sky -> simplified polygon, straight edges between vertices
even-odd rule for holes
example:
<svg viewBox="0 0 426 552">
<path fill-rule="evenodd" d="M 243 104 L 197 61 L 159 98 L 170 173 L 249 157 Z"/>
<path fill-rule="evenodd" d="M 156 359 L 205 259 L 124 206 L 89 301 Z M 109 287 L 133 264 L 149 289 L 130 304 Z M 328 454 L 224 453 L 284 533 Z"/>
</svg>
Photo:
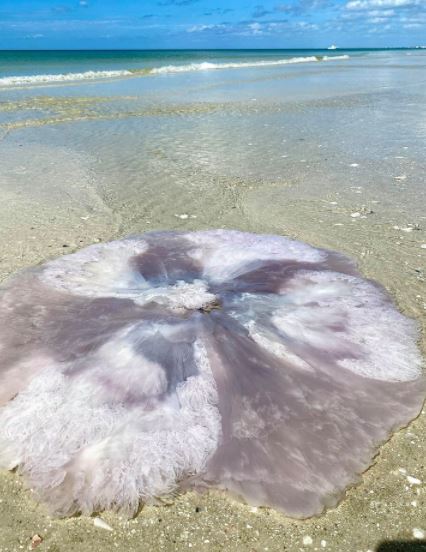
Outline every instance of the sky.
<svg viewBox="0 0 426 552">
<path fill-rule="evenodd" d="M 174 0 L 0 0 L 0 49 L 81 49 L 150 48 L 320 48 L 335 44 L 339 47 L 392 47 L 426 45 L 426 0 Z"/>
</svg>

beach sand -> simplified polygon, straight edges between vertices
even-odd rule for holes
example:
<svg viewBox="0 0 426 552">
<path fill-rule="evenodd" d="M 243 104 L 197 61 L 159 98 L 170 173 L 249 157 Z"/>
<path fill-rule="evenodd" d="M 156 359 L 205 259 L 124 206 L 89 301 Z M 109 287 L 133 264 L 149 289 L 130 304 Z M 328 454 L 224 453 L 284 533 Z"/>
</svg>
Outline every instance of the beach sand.
<svg viewBox="0 0 426 552">
<path fill-rule="evenodd" d="M 391 89 L 328 94 L 321 101 L 310 98 L 281 105 L 266 98 L 247 98 L 228 106 L 219 103 L 217 88 L 207 91 L 197 83 L 200 99 L 183 114 L 176 114 L 175 103 L 165 114 L 135 114 L 124 117 L 117 109 L 104 115 L 105 121 L 89 120 L 71 100 L 72 114 L 62 107 L 70 121 L 14 126 L 6 121 L 0 141 L 0 277 L 2 281 L 18 270 L 95 243 L 155 229 L 189 230 L 221 227 L 290 236 L 317 246 L 338 250 L 356 259 L 363 274 L 384 284 L 402 312 L 418 321 L 423 330 L 420 348 L 426 353 L 426 273 L 425 127 L 418 114 L 425 97 L 413 75 L 413 88 L 403 93 L 397 68 Z M 317 550 L 361 552 L 378 551 L 379 543 L 412 540 L 426 530 L 426 417 L 424 409 L 417 419 L 381 447 L 372 466 L 348 492 L 339 505 L 316 518 L 294 521 L 272 510 L 247 506 L 224 493 L 212 492 L 202 495 L 192 492 L 171 498 L 158 506 L 144 506 L 136 518 L 128 520 L 110 512 L 98 514 L 113 530 L 97 527 L 93 517 L 81 516 L 63 520 L 50 517 L 16 473 L 0 472 L 0 552 L 29 550 L 34 534 L 43 537 L 38 549 L 54 552 L 66 551 L 215 550 L 280 551 Z M 262 143 L 268 138 L 268 159 Z M 121 106 L 132 103 L 122 95 Z M 201 106 L 207 93 L 211 104 Z M 118 144 L 114 155 L 107 145 Z M 275 87 L 283 82 L 275 75 Z M 21 114 L 19 99 L 15 112 Z M 249 86 L 257 86 L 253 76 Z M 226 124 L 230 130 L 224 139 Z M 87 144 L 81 139 L 89 134 Z"/>
</svg>

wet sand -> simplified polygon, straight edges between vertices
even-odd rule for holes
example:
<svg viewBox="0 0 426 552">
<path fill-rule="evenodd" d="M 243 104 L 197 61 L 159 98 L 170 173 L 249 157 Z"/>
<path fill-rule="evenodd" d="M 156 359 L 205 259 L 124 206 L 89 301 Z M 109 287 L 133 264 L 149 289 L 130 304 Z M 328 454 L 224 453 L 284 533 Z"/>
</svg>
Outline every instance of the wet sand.
<svg viewBox="0 0 426 552">
<path fill-rule="evenodd" d="M 173 148 L 153 139 L 145 149 L 146 165 L 136 165 L 136 149 L 116 166 L 102 139 L 100 127 L 89 126 L 96 135 L 96 149 L 77 145 L 82 134 L 89 131 L 81 125 L 108 125 L 110 143 L 125 141 L 128 132 L 136 142 L 141 115 L 110 123 L 83 121 L 58 122 L 12 129 L 4 127 L 1 141 L 0 188 L 0 279 L 4 281 L 12 272 L 97 242 L 155 229 L 202 229 L 219 227 L 287 235 L 317 246 L 340 250 L 356 259 L 363 274 L 384 284 L 403 313 L 417 319 L 422 328 L 421 350 L 426 353 L 426 267 L 426 224 L 424 134 L 423 126 L 412 133 L 412 123 L 402 104 L 397 112 L 398 92 L 361 93 L 359 97 L 338 95 L 316 111 L 318 126 L 309 125 L 309 104 L 283 108 L 286 143 L 273 123 L 275 103 L 258 100 L 261 117 L 250 137 L 243 127 L 229 125 L 229 117 L 244 121 L 257 117 L 249 100 L 228 108 L 229 144 L 215 141 L 222 134 L 223 107 L 215 111 L 192 114 L 165 116 L 162 131 L 173 135 Z M 339 506 L 314 519 L 295 521 L 266 508 L 253 509 L 224 494 L 213 492 L 203 495 L 191 493 L 172 498 L 159 506 L 144 506 L 136 518 L 128 520 L 111 513 L 98 514 L 114 531 L 94 526 L 94 517 L 76 517 L 64 520 L 51 518 L 16 473 L 0 472 L 0 552 L 28 549 L 35 533 L 44 539 L 38 550 L 60 551 L 221 550 L 280 551 L 287 550 L 376 551 L 382 542 L 412 540 L 419 529 L 426 532 L 425 461 L 426 411 L 381 447 L 373 465 L 348 492 Z M 357 122 L 369 102 L 374 112 L 382 113 L 383 141 L 374 152 L 368 148 L 374 141 L 368 123 Z M 155 136 L 158 115 L 145 115 L 143 133 Z M 268 136 L 272 162 L 258 144 L 273 127 L 276 134 Z M 332 135 L 326 118 L 339 109 Z M 198 140 L 198 152 L 186 145 L 195 133 Z M 424 99 L 414 95 L 413 117 Z M 226 159 L 227 145 L 232 151 L 234 135 L 240 144 Z"/>
</svg>

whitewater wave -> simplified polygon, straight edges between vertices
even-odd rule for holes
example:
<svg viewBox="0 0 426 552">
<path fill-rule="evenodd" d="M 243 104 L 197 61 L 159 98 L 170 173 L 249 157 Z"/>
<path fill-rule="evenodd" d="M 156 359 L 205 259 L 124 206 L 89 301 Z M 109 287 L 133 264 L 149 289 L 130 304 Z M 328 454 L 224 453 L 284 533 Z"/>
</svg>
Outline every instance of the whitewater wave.
<svg viewBox="0 0 426 552">
<path fill-rule="evenodd" d="M 16 86 L 29 85 L 46 84 L 62 82 L 86 80 L 95 80 L 109 78 L 114 78 L 128 76 L 132 76 L 134 73 L 128 70 L 114 70 L 112 71 L 89 71 L 76 73 L 56 74 L 43 74 L 27 76 L 11 76 L 0 78 L 0 87 Z"/>
<path fill-rule="evenodd" d="M 337 56 L 313 56 L 289 58 L 287 59 L 240 62 L 215 63 L 209 62 L 192 63 L 183 65 L 170 65 L 152 68 L 153 69 L 119 70 L 89 71 L 76 73 L 54 74 L 25 75 L 21 76 L 9 76 L 0 78 L 0 87 L 16 87 L 28 85 L 45 85 L 66 82 L 93 80 L 102 80 L 102 79 L 163 74 L 215 70 L 237 68 L 262 67 L 277 66 L 300 63 L 315 62 L 350 59 L 348 55 L 339 55 Z"/>
<path fill-rule="evenodd" d="M 208 62 L 194 63 L 183 65 L 171 65 L 155 68 L 151 70 L 151 74 L 160 74 L 198 71 L 202 71 L 222 69 L 235 68 L 279 66 L 283 65 L 301 63 L 325 61 L 349 59 L 349 55 L 343 55 L 339 56 L 316 56 L 298 57 L 286 59 L 245 62 L 214 63 Z"/>
</svg>

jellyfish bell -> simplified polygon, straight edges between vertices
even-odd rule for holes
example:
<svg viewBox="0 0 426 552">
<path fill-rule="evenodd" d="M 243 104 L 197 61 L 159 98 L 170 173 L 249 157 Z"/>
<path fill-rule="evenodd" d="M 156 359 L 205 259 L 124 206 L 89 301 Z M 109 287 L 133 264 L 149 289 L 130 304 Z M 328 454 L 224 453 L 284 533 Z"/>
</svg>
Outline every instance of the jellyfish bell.
<svg viewBox="0 0 426 552">
<path fill-rule="evenodd" d="M 94 245 L 15 276 L 0 290 L 0 466 L 19 469 L 39 497 L 58 515 L 113 509 L 132 515 L 140 504 L 182 488 L 222 488 L 254 505 L 271 506 L 293 517 L 309 517 L 336 503 L 369 465 L 379 445 L 396 429 L 408 423 L 419 413 L 426 390 L 417 344 L 417 324 L 399 313 L 384 290 L 376 283 L 362 278 L 351 260 L 335 252 L 323 250 L 283 237 L 220 230 L 199 232 L 154 232 L 113 242 Z"/>
</svg>

